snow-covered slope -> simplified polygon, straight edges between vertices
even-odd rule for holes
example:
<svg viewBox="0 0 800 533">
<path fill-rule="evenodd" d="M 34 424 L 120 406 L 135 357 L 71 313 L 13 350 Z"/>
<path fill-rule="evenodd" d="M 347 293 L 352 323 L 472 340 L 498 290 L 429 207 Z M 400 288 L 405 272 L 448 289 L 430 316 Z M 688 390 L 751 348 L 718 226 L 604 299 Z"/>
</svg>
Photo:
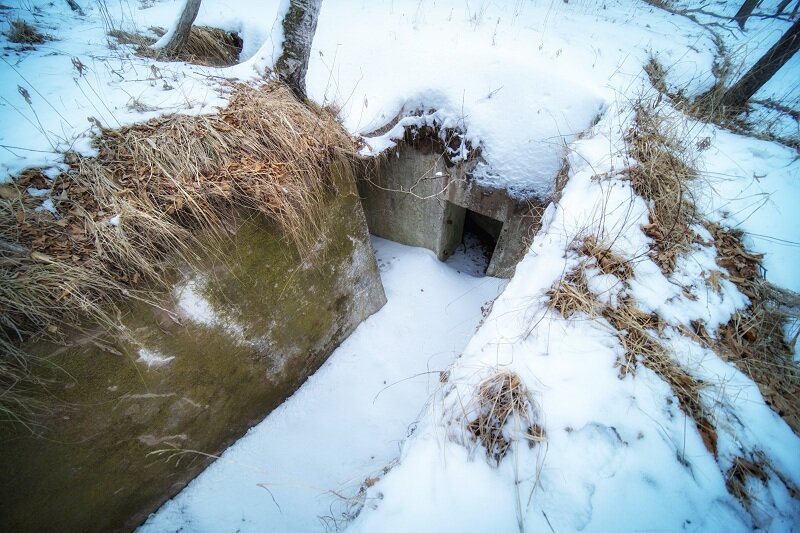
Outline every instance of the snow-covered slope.
<svg viewBox="0 0 800 533">
<path fill-rule="evenodd" d="M 413 111 L 433 112 L 443 126 L 459 129 L 483 154 L 476 178 L 515 193 L 549 198 L 565 155 L 570 163 L 569 181 L 559 201 L 548 208 L 542 228 L 514 278 L 467 346 L 481 303 L 493 294 L 498 281 L 461 278 L 424 262 L 432 258 L 407 251 L 390 267 L 410 269 L 394 288 L 387 272 L 390 301 L 384 315 L 402 306 L 401 320 L 424 322 L 412 328 L 375 332 L 372 318 L 305 387 L 148 523 L 149 530 L 262 530 L 271 524 L 308 530 L 346 524 L 353 509 L 362 510 L 351 526 L 357 531 L 716 530 L 790 530 L 800 519 L 796 490 L 800 484 L 799 439 L 765 403 L 754 381 L 686 332 L 699 323 L 710 337 L 749 301 L 716 265 L 718 253 L 707 230 L 694 226 L 698 237 L 669 276 L 648 255 L 652 241 L 639 227 L 649 224 L 649 202 L 636 195 L 622 170 L 632 163 L 624 139 L 639 99 L 674 121 L 693 150 L 698 177 L 690 192 L 706 219 L 747 232 L 744 243 L 764 255 L 767 280 L 798 291 L 800 168 L 795 150 L 685 119 L 651 88 L 642 68 L 653 56 L 665 67 L 667 87 L 692 97 L 713 86 L 712 68 L 723 49 L 736 69 L 747 69 L 790 24 L 770 16 L 779 1 L 763 1 L 743 33 L 727 20 L 739 3 L 715 0 L 667 2 L 696 20 L 633 0 L 415 1 L 324 0 L 306 85 L 311 99 L 339 107 L 346 128 L 365 139 L 365 154 L 390 147 L 403 128 L 372 134 Z M 29 167 L 50 165 L 55 173 L 67 148 L 87 153 L 99 125 L 113 128 L 164 113 L 210 113 L 225 102 L 223 78 L 257 82 L 275 57 L 278 2 L 204 0 L 197 22 L 240 32 L 244 41 L 241 65 L 220 69 L 141 59 L 106 35 L 112 29 L 147 32 L 149 26 L 169 27 L 182 2 L 82 2 L 86 16 L 75 15 L 66 2 L 5 1 L 3 31 L 13 17 L 25 19 L 53 38 L 31 49 L 3 42 L 0 95 L 0 182 Z M 716 427 L 715 455 L 663 376 L 645 365 L 620 377 L 623 333 L 605 317 L 578 313 L 565 318 L 550 307 L 547 294 L 564 275 L 583 267 L 592 297 L 612 308 L 624 300 L 660 321 L 659 340 L 680 372 L 700 384 L 699 400 Z M 515 372 L 529 392 L 543 442 L 512 441 L 512 451 L 495 466 L 466 428 L 470 405 L 485 378 L 499 371 Z M 444 380 L 414 381 L 424 363 L 385 348 L 370 355 L 371 378 L 410 379 L 416 391 L 380 408 L 348 410 L 336 390 L 364 385 L 352 376 L 350 354 L 370 351 L 372 340 L 390 331 L 398 340 L 391 347 L 437 357 L 440 341 L 460 337 L 440 350 L 466 349 Z M 624 280 L 586 265 L 577 245 L 591 235 L 630 263 L 633 276 Z M 788 63 L 757 95 L 797 107 L 800 55 Z M 763 460 L 772 469 L 743 479 L 751 499 L 749 508 L 730 493 L 730 473 L 744 458 Z M 406 291 L 431 290 L 435 301 L 407 299 Z M 797 121 L 780 114 L 781 131 L 797 134 Z M 291 480 L 277 476 L 271 457 L 280 457 Z M 240 469 L 236 462 L 266 464 L 266 470 Z M 464 311 L 440 324 L 430 315 Z M 391 424 L 370 432 L 369 416 Z M 360 495 L 356 486 L 391 464 L 388 474 L 369 478 Z M 398 440 L 407 436 L 397 462 L 393 461 Z M 372 389 L 351 401 L 363 403 L 373 396 Z M 350 434 L 326 437 L 345 426 Z M 760 108 L 750 121 L 769 116 Z"/>
<path fill-rule="evenodd" d="M 787 488 L 800 484 L 800 439 L 764 402 L 757 386 L 736 368 L 679 331 L 694 321 L 701 321 L 712 333 L 748 300 L 725 278 L 714 291 L 703 280 L 715 266 L 715 248 L 697 243 L 668 278 L 647 255 L 649 239 L 639 229 L 648 223 L 648 208 L 621 172 L 626 152 L 621 136 L 629 125 L 617 118 L 631 115 L 623 108 L 613 108 L 586 139 L 573 144 L 572 173 L 559 203 L 549 208 L 544 225 L 504 294 L 495 302 L 492 312 L 450 372 L 449 383 L 432 397 L 414 435 L 405 443 L 398 465 L 367 491 L 363 510 L 350 529 L 354 531 L 576 531 L 688 530 L 713 531 L 748 531 L 755 527 L 788 532 L 800 519 L 800 505 Z M 586 273 L 589 290 L 601 301 L 615 307 L 626 297 L 664 321 L 664 343 L 681 369 L 704 384 L 700 399 L 712 414 L 718 435 L 716 457 L 708 449 L 693 420 L 680 409 L 680 401 L 662 377 L 645 365 L 621 378 L 619 363 L 625 352 L 618 330 L 604 318 L 578 313 L 566 318 L 553 309 L 548 291 L 576 267 Z M 517 373 L 531 395 L 536 418 L 547 440 L 528 446 L 524 428 L 506 428 L 512 449 L 496 468 L 467 428 L 475 415 L 474 400 L 484 379 L 500 371 Z M 764 457 L 775 469 L 763 483 L 748 484 L 754 504 L 750 514 L 726 488 L 727 475 L 737 457 Z M 611 244 L 611 250 L 632 264 L 634 277 L 627 281 L 583 265 L 579 245 L 587 235 Z"/>
</svg>

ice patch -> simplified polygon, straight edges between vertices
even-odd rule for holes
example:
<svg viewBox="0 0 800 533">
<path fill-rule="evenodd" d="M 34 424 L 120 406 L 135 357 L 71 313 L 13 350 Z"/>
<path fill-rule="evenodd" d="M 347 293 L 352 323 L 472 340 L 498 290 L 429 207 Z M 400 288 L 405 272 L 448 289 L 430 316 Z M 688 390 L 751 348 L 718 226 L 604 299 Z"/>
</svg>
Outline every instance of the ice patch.
<svg viewBox="0 0 800 533">
<path fill-rule="evenodd" d="M 139 357 L 137 361 L 145 364 L 150 368 L 163 366 L 171 362 L 176 357 L 172 356 L 164 356 L 161 352 L 144 348 L 140 348 L 138 352 Z"/>
</svg>

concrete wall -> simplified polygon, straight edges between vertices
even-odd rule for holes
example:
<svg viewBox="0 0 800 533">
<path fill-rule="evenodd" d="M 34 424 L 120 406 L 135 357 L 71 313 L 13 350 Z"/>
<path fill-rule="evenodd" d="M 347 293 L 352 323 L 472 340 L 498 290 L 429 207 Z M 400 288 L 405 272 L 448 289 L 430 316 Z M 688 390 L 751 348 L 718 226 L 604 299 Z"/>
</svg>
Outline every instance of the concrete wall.
<svg viewBox="0 0 800 533">
<path fill-rule="evenodd" d="M 484 186 L 467 177 L 459 178 L 454 170 L 450 175 L 450 181 L 447 191 L 447 201 L 502 222 L 503 226 L 488 268 L 486 274 L 493 277 L 509 278 L 513 275 L 516 265 L 527 251 L 533 236 L 540 226 L 544 204 L 534 199 L 520 200 L 513 198 L 504 190 Z"/>
<path fill-rule="evenodd" d="M 363 180 L 359 180 L 359 189 L 370 232 L 378 236 L 401 243 L 430 249 L 442 260 L 446 260 L 461 241 L 466 208 L 504 223 L 486 275 L 509 278 L 513 275 L 516 265 L 526 252 L 534 233 L 539 228 L 544 204 L 535 200 L 521 200 L 510 197 L 506 191 L 479 185 L 469 177 L 462 166 L 445 167 L 441 146 L 437 142 L 425 139 L 412 146 L 404 142 L 398 146 L 396 154 L 368 169 Z"/>
<path fill-rule="evenodd" d="M 330 197 L 324 226 L 327 230 L 307 257 L 300 257 L 271 224 L 263 219 L 242 217 L 233 240 L 209 252 L 200 266 L 186 273 L 182 291 L 165 298 L 161 310 L 142 304 L 131 304 L 125 321 L 132 331 L 132 339 L 118 339 L 98 334 L 81 336 L 68 348 L 42 344 L 27 347 L 53 362 L 52 382 L 39 398 L 52 412 L 36 429 L 37 437 L 22 429 L 0 437 L 1 502 L 0 531 L 130 531 L 206 467 L 211 460 L 198 454 L 180 454 L 180 450 L 196 450 L 209 454 L 219 454 L 290 395 L 360 323 L 386 302 L 355 184 L 339 176 L 338 193 Z M 194 318 L 177 304 L 188 295 L 203 300 L 217 320 Z M 160 366 L 149 366 L 139 360 L 142 347 L 170 361 Z"/>
<path fill-rule="evenodd" d="M 370 232 L 374 235 L 407 245 L 423 247 L 432 250 L 442 261 L 448 258 L 460 242 L 463 231 L 464 209 L 446 201 L 445 186 L 446 167 L 437 143 L 424 139 L 414 148 L 403 143 L 385 160 L 379 160 L 373 165 L 369 165 L 363 180 L 359 180 L 359 190 Z"/>
</svg>

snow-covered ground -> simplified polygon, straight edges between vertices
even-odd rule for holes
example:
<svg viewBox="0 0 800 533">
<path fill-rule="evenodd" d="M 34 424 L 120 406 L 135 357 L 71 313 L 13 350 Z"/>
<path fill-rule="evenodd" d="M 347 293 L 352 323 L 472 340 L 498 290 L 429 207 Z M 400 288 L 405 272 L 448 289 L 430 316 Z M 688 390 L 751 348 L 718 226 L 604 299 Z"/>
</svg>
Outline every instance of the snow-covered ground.
<svg viewBox="0 0 800 533">
<path fill-rule="evenodd" d="M 800 293 L 800 276 L 798 272 L 800 261 L 800 170 L 797 151 L 776 143 L 758 140 L 726 131 L 714 126 L 706 125 L 696 131 L 698 140 L 708 137 L 711 141 L 710 148 L 699 153 L 698 165 L 700 173 L 695 200 L 709 219 L 727 227 L 740 229 L 746 233 L 745 243 L 749 248 L 765 255 L 762 264 L 767 279 L 779 286 Z"/>
<path fill-rule="evenodd" d="M 474 333 L 484 311 L 505 285 L 505 280 L 473 276 L 455 269 L 473 262 L 461 253 L 452 265 L 439 262 L 432 252 L 373 238 L 388 303 L 359 327 L 291 398 L 250 431 L 144 525 L 139 531 L 151 532 L 184 530 L 198 532 L 247 531 L 276 532 L 325 530 L 325 516 L 332 517 L 326 524 L 333 527 L 364 480 L 378 475 L 397 456 L 400 444 L 413 430 L 415 420 L 429 395 L 440 386 L 440 374 L 452 364 Z"/>
<path fill-rule="evenodd" d="M 698 320 L 713 332 L 748 302 L 732 283 L 724 279 L 714 291 L 703 280 L 716 267 L 714 247 L 698 244 L 679 263 L 675 274 L 667 278 L 647 254 L 649 240 L 639 228 L 648 222 L 647 204 L 634 194 L 622 171 L 626 157 L 622 138 L 630 114 L 614 107 L 586 138 L 573 144 L 572 170 L 560 202 L 548 208 L 543 227 L 504 293 L 450 372 L 449 384 L 433 394 L 413 436 L 406 442 L 397 466 L 367 491 L 366 505 L 351 527 L 352 531 L 620 531 L 649 530 L 748 531 L 755 527 L 788 532 L 800 521 L 800 505 L 776 474 L 769 474 L 765 482 L 747 485 L 755 502 L 750 515 L 726 489 L 726 474 L 736 457 L 765 457 L 791 488 L 800 484 L 800 439 L 764 402 L 756 385 L 732 365 L 678 332 L 680 328 Z M 590 289 L 598 300 L 615 307 L 626 297 L 664 321 L 664 342 L 683 371 L 703 382 L 702 402 L 713 415 L 719 439 L 717 457 L 709 453 L 693 421 L 680 410 L 678 398 L 662 378 L 644 366 L 621 379 L 618 361 L 625 354 L 616 329 L 603 318 L 577 313 L 565 319 L 549 306 L 548 290 L 575 267 L 585 271 Z M 532 396 L 537 423 L 545 430 L 546 442 L 529 447 L 523 434 L 528 428 L 506 428 L 513 447 L 509 455 L 495 468 L 465 428 L 477 413 L 474 402 L 480 382 L 499 370 L 516 372 Z M 635 277 L 627 281 L 603 273 L 596 267 L 581 268 L 580 240 L 591 235 L 632 265 Z"/>
<path fill-rule="evenodd" d="M 622 170 L 631 163 L 623 139 L 638 99 L 665 115 L 693 153 L 698 175 L 690 194 L 708 220 L 746 231 L 745 244 L 764 256 L 767 280 L 796 292 L 800 287 L 800 164 L 796 150 L 685 119 L 652 89 L 642 67 L 654 56 L 666 69 L 666 85 L 692 98 L 713 86 L 712 68 L 722 47 L 738 72 L 747 69 L 790 26 L 788 20 L 759 15 L 749 20 L 744 33 L 727 19 L 740 3 L 709 0 L 667 2 L 677 11 L 689 9 L 694 20 L 635 0 L 393 1 L 389 2 L 324 0 L 306 85 L 311 99 L 337 105 L 346 128 L 365 137 L 365 154 L 391 146 L 407 123 L 430 121 L 457 129 L 483 154 L 476 178 L 518 193 L 548 197 L 564 156 L 570 157 L 570 178 L 559 201 L 550 206 L 529 253 L 475 335 L 483 304 L 501 289 L 500 281 L 467 275 L 480 270 L 466 255 L 443 265 L 426 252 L 376 240 L 389 304 L 360 328 L 304 386 L 147 523 L 147 531 L 319 530 L 346 525 L 342 515 L 366 505 L 350 526 L 357 531 L 716 530 L 790 530 L 800 522 L 800 503 L 789 493 L 800 485 L 800 440 L 766 404 L 751 379 L 694 340 L 681 334 L 682 328 L 701 322 L 710 335 L 749 303 L 714 262 L 717 253 L 703 227 L 693 228 L 700 237 L 669 277 L 647 256 L 651 241 L 639 228 L 648 223 L 648 203 L 634 193 Z M 223 77 L 254 80 L 274 58 L 278 2 L 204 0 L 197 22 L 241 32 L 244 42 L 242 64 L 224 70 L 136 58 L 127 47 L 109 48 L 106 33 L 111 28 L 146 31 L 148 25 L 169 26 L 182 2 L 83 2 L 87 17 L 76 16 L 65 4 L 24 1 L 1 7 L 4 14 L 34 22 L 54 39 L 31 50 L 10 46 L 2 52 L 0 93 L 0 181 L 30 166 L 59 165 L 66 147 L 86 152 L 98 126 L 115 127 L 166 112 L 205 113 L 226 102 L 218 82 Z M 576 242 L 593 235 L 632 265 L 633 277 L 626 281 L 586 267 L 589 288 L 597 299 L 612 307 L 625 299 L 664 322 L 659 338 L 683 372 L 704 384 L 700 397 L 719 438 L 715 458 L 665 381 L 646 366 L 619 378 L 620 334 L 605 318 L 578 314 L 564 318 L 549 308 L 546 293 L 561 277 L 587 259 L 576 252 Z M 546 441 L 529 447 L 518 442 L 496 468 L 464 429 L 479 383 L 497 370 L 515 371 L 531 394 Z M 800 56 L 796 56 L 755 96 L 798 108 Z M 748 477 L 749 510 L 726 489 L 727 473 L 737 458 L 764 459 L 771 465 L 763 480 Z M 415 110 L 427 115 L 403 120 L 381 136 L 370 133 Z M 782 134 L 796 134 L 797 123 L 781 115 Z M 756 14 L 773 13 L 779 0 L 763 0 Z M 443 385 L 439 373 L 454 362 Z M 366 500 L 356 497 L 367 478 Z"/>
</svg>

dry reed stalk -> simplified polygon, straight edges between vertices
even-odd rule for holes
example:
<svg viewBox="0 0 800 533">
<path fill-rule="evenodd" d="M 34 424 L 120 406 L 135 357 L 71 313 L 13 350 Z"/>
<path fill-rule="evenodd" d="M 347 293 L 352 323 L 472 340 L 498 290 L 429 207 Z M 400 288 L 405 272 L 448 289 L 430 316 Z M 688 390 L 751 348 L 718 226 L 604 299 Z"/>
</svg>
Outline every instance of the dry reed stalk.
<svg viewBox="0 0 800 533">
<path fill-rule="evenodd" d="M 479 385 L 472 413 L 473 418 L 467 425 L 468 431 L 486 450 L 488 456 L 497 466 L 507 452 L 511 444 L 508 433 L 509 426 L 513 421 L 517 428 L 524 428 L 526 441 L 532 446 L 546 439 L 543 427 L 537 422 L 535 404 L 518 375 L 509 371 L 500 371 L 483 380 Z"/>
<path fill-rule="evenodd" d="M 10 185 L 0 187 L 0 388 L 0 405 L 36 360 L 21 348 L 27 340 L 44 339 L 61 342 L 75 330 L 98 325 L 122 335 L 119 304 L 134 298 L 152 303 L 157 295 L 167 290 L 178 265 L 196 260 L 193 232 L 200 230 L 226 239 L 234 212 L 242 209 L 265 216 L 279 227 L 303 256 L 319 238 L 326 199 L 334 192 L 330 174 L 334 165 L 349 176 L 349 158 L 354 151 L 354 142 L 329 111 L 304 106 L 283 85 L 271 84 L 261 88 L 233 84 L 229 105 L 214 116 L 165 116 L 118 130 L 104 130 L 96 142 L 98 157 L 68 156 L 72 169 L 50 181 L 37 172 L 27 172 Z M 24 192 L 29 188 L 46 189 L 56 214 L 37 209 L 42 200 Z"/>
</svg>

